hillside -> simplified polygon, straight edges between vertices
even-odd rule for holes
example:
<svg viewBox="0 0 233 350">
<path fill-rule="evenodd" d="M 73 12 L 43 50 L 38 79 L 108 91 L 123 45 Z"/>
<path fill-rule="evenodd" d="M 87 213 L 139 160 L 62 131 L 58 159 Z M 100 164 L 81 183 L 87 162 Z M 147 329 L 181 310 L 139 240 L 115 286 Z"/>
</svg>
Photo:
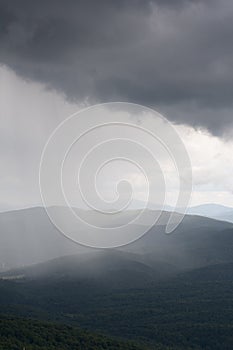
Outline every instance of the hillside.
<svg viewBox="0 0 233 350">
<path fill-rule="evenodd" d="M 169 212 L 164 212 L 156 226 L 151 228 L 149 232 L 140 239 L 132 244 L 124 247 L 120 250 L 142 256 L 139 260 L 149 266 L 160 263 L 172 265 L 176 268 L 189 268 L 205 266 L 207 264 L 232 261 L 232 254 L 230 248 L 233 244 L 233 236 L 231 232 L 233 225 L 228 223 L 198 216 L 186 216 L 183 221 L 171 235 L 164 235 L 165 225 Z M 16 211 L 3 213 L 0 214 L 0 270 L 4 271 L 10 269 L 38 263 L 64 256 L 75 255 L 91 254 L 96 252 L 96 250 L 78 245 L 63 236 L 53 225 L 50 221 L 44 209 L 40 208 L 33 208 Z M 85 214 L 93 217 L 93 213 L 85 213 Z"/>
<path fill-rule="evenodd" d="M 153 349 L 162 344 L 161 349 L 185 350 L 190 349 L 223 350 L 231 350 L 233 339 L 233 299 L 232 295 L 233 281 L 233 274 L 232 263 L 227 264 L 219 264 L 187 271 L 164 280 L 154 281 L 152 279 L 142 280 L 140 285 L 136 286 L 125 283 L 111 283 L 115 280 L 126 281 L 125 277 L 119 277 L 124 271 L 119 270 L 111 271 L 103 278 L 74 278 L 64 276 L 60 278 L 18 279 L 0 280 L 0 304 L 1 312 L 10 316 L 54 321 L 108 335 L 144 343 Z"/>
<path fill-rule="evenodd" d="M 73 349 L 82 350 L 142 350 L 146 348 L 141 345 L 137 345 L 131 342 L 126 342 L 99 335 L 84 331 L 76 327 L 74 327 L 39 321 L 14 318 L 13 317 L 9 318 L 2 316 L 0 320 L 0 350 L 19 350 L 23 349 L 28 350 L 69 350 Z"/>
<path fill-rule="evenodd" d="M 0 241 L 1 259 L 6 259 L 13 264 L 20 262 L 18 267 L 0 273 L 0 311 L 6 317 L 3 322 L 9 331 L 18 327 L 16 317 L 24 318 L 22 334 L 29 337 L 29 349 L 48 349 L 43 342 L 34 344 L 31 348 L 33 342 L 39 341 L 35 334 L 41 334 L 46 340 L 47 328 L 56 336 L 49 349 L 75 349 L 77 339 L 72 336 L 68 347 L 58 347 L 58 341 L 64 341 L 57 334 L 57 328 L 51 323 L 59 322 L 74 335 L 77 327 L 119 339 L 132 340 L 144 344 L 153 349 L 170 350 L 231 350 L 233 341 L 233 299 L 232 295 L 233 281 L 233 231 L 232 224 L 199 216 L 187 215 L 177 229 L 170 235 L 163 234 L 168 213 L 163 213 L 158 226 L 154 227 L 140 239 L 131 244 L 120 249 L 106 250 L 88 249 L 74 244 L 58 233 L 51 224 L 44 212 L 37 208 L 15 213 L 5 213 L 0 215 L 1 227 Z M 32 330 L 27 323 L 28 318 L 50 323 L 46 328 L 32 323 Z M 9 339 L 3 338 L 4 344 L 2 350 L 14 349 L 7 343 Z M 107 346 L 94 342 L 98 349 L 112 349 Z M 11 336 L 21 339 L 17 330 Z M 16 343 L 16 349 L 22 349 L 23 343 Z M 14 323 L 10 327 L 6 319 Z M 124 349 L 123 345 L 117 345 L 119 349 Z M 29 266 L 22 266 L 25 261 Z M 49 256 L 48 262 L 44 259 Z"/>
</svg>

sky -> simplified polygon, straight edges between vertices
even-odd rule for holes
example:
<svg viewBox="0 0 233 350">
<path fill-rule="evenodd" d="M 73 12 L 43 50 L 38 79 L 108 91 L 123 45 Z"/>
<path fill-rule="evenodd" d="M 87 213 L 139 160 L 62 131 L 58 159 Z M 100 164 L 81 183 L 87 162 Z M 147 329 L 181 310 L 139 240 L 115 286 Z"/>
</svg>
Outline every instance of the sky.
<svg viewBox="0 0 233 350">
<path fill-rule="evenodd" d="M 117 101 L 136 103 L 152 108 L 163 114 L 174 126 L 186 146 L 192 164 L 193 178 L 193 193 L 190 205 L 212 202 L 232 206 L 233 182 L 232 178 L 233 166 L 232 156 L 233 152 L 233 48 L 232 44 L 233 26 L 232 20 L 233 4 L 231 0 L 213 1 L 192 0 L 114 1 L 59 1 L 52 0 L 36 2 L 23 0 L 19 1 L 0 1 L 0 140 L 1 144 L 0 155 L 1 164 L 0 185 L 1 194 L 0 211 L 32 206 L 41 205 L 41 201 L 38 180 L 40 158 L 44 145 L 56 126 L 69 116 L 85 107 L 98 103 Z M 136 185 L 137 200 L 144 200 L 140 177 L 128 174 Z M 174 198 L 171 190 L 168 194 L 168 204 L 173 204 Z M 103 190 L 108 198 L 110 182 Z"/>
</svg>

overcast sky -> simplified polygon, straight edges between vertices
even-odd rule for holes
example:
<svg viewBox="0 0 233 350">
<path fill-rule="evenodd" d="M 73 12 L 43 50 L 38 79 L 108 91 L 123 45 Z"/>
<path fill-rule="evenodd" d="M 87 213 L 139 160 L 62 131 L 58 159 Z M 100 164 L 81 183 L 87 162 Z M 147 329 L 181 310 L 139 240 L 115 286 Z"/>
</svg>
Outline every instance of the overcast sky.
<svg viewBox="0 0 233 350">
<path fill-rule="evenodd" d="M 41 153 L 44 145 L 51 132 L 62 120 L 83 107 L 97 102 L 128 101 L 152 107 L 166 116 L 176 127 L 187 148 L 192 162 L 194 179 L 194 189 L 192 204 L 215 202 L 232 206 L 233 182 L 232 178 L 233 168 L 232 156 L 233 152 L 233 100 L 232 96 L 233 86 L 233 2 L 229 0 L 189 0 L 119 1 L 103 0 L 64 1 L 56 0 L 26 1 L 0 0 L 0 112 L 1 124 L 0 133 L 1 147 L 0 151 L 1 163 L 0 186 L 1 191 L 0 210 L 3 210 L 41 204 L 38 183 L 38 170 Z"/>
</svg>

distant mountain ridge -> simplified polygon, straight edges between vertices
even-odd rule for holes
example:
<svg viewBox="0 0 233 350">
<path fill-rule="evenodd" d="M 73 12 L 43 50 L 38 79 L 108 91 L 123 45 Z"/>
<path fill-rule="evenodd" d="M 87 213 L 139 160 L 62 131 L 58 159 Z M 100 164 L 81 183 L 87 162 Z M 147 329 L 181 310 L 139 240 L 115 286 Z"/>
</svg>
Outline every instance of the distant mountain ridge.
<svg viewBox="0 0 233 350">
<path fill-rule="evenodd" d="M 218 204 L 212 203 L 208 203 L 210 204 L 205 204 L 192 207 L 187 209 L 187 214 L 204 216 L 218 220 L 226 221 L 229 222 L 233 223 L 233 208 Z"/>
<path fill-rule="evenodd" d="M 40 208 L 34 208 L 0 214 L 0 263 L 3 271 L 22 267 L 26 265 L 37 264 L 59 258 L 56 262 L 59 271 L 62 262 L 73 260 L 81 274 L 81 266 L 85 266 L 85 262 L 92 263 L 93 267 L 83 272 L 95 275 L 102 264 L 102 271 L 111 272 L 110 266 L 114 269 L 114 261 L 118 270 L 128 270 L 140 277 L 154 274 L 158 277 L 176 272 L 222 263 L 228 263 L 233 262 L 233 224 L 193 215 L 186 215 L 183 221 L 171 235 L 165 235 L 165 223 L 169 213 L 163 212 L 157 226 L 152 228 L 140 239 L 124 247 L 113 250 L 92 249 L 78 245 L 63 236 L 51 223 L 44 209 Z M 66 273 L 72 270 L 72 263 L 68 263 Z M 68 256 L 65 261 L 63 256 Z M 106 271 L 104 264 L 108 267 Z M 43 263 L 39 269 L 43 267 Z"/>
</svg>

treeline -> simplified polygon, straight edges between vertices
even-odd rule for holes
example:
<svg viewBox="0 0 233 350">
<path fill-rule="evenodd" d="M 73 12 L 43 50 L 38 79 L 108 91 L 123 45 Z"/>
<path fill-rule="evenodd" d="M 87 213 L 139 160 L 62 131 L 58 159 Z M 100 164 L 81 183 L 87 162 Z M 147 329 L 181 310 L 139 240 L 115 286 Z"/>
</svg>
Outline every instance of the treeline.
<svg viewBox="0 0 233 350">
<path fill-rule="evenodd" d="M 0 322 L 0 349 L 3 350 L 80 350 L 140 350 L 146 350 L 146 348 L 141 345 L 137 345 L 131 342 L 124 342 L 104 336 L 88 332 L 75 327 L 62 325 L 49 322 L 45 322 L 15 318 L 9 318 L 2 316 Z"/>
</svg>

